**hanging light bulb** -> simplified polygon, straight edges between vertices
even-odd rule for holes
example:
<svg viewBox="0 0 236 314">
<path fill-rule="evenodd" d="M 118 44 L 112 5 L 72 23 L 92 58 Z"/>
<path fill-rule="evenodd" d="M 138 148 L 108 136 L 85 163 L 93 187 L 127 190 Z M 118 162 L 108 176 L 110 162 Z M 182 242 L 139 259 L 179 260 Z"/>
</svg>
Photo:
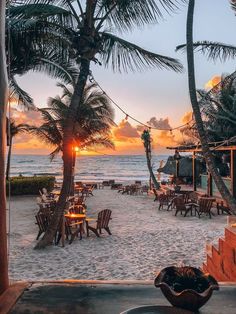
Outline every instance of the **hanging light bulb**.
<svg viewBox="0 0 236 314">
<path fill-rule="evenodd" d="M 125 119 L 127 121 L 129 117 L 129 115 L 127 113 Z"/>
<path fill-rule="evenodd" d="M 173 131 L 174 130 L 170 129 L 170 134 L 173 135 Z"/>
</svg>

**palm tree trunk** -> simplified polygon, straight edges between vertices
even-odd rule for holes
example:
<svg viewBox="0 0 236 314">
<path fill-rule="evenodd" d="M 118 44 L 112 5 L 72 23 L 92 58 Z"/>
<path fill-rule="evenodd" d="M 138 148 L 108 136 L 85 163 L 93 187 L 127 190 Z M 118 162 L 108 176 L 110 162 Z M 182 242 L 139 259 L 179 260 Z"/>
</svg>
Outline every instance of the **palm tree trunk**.
<svg viewBox="0 0 236 314">
<path fill-rule="evenodd" d="M 12 145 L 12 137 L 10 134 L 10 140 L 8 152 L 7 162 L 6 171 L 6 180 L 9 180 L 10 166 L 11 157 Z"/>
<path fill-rule="evenodd" d="M 147 165 L 150 175 L 151 178 L 154 185 L 156 189 L 159 189 L 159 184 L 156 179 L 155 175 L 154 175 L 151 163 L 150 152 L 150 145 L 149 143 L 145 143 L 145 147 L 146 155 Z"/>
<path fill-rule="evenodd" d="M 197 98 L 196 90 L 195 75 L 194 62 L 193 39 L 193 18 L 194 14 L 195 0 L 189 0 L 188 12 L 187 21 L 187 30 L 186 34 L 187 46 L 187 51 L 188 73 L 189 93 L 197 128 L 199 135 L 202 147 L 202 152 L 209 170 L 222 197 L 226 202 L 229 207 L 234 214 L 236 214 L 236 200 L 232 197 L 217 169 L 213 156 L 209 148 L 207 136 L 202 119 L 200 110 Z"/>
<path fill-rule="evenodd" d="M 90 60 L 86 59 L 82 59 L 81 64 L 79 77 L 76 85 L 74 91 L 69 109 L 69 114 L 67 120 L 65 124 L 64 132 L 63 145 L 63 181 L 62 188 L 56 208 L 51 220 L 50 224 L 42 239 L 39 241 L 35 247 L 35 249 L 40 249 L 52 244 L 55 235 L 58 229 L 65 208 L 66 202 L 70 194 L 71 187 L 74 183 L 73 176 L 73 165 L 74 161 L 73 154 L 73 137 L 77 111 L 81 101 L 83 93 L 89 73 L 90 69 Z"/>
<path fill-rule="evenodd" d="M 5 13 L 6 1 L 2 0 L 0 2 L 0 237 L 1 241 L 0 250 L 0 295 L 9 287 L 8 270 L 7 247 L 7 239 L 6 216 L 6 195 L 5 168 L 5 163 L 6 141 L 6 110 L 8 93 L 7 92 L 8 81 L 7 80 L 6 62 L 5 49 Z"/>
</svg>

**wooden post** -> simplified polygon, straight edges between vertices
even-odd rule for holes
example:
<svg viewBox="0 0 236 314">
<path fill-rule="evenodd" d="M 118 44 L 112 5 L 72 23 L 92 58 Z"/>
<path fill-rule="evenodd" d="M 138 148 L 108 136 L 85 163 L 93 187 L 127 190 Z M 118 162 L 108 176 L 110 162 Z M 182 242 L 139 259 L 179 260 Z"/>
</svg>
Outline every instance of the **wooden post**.
<svg viewBox="0 0 236 314">
<path fill-rule="evenodd" d="M 180 177 L 179 176 L 179 160 L 176 160 L 176 178 Z"/>
<path fill-rule="evenodd" d="M 236 198 L 236 152 L 235 150 L 231 150 L 230 153 L 231 153 L 230 166 L 231 182 L 231 192 L 233 197 Z"/>
<path fill-rule="evenodd" d="M 65 245 L 65 219 L 64 214 L 63 212 L 62 223 L 62 231 L 61 229 L 62 237 L 61 236 L 62 247 L 66 246 Z"/>
<path fill-rule="evenodd" d="M 212 184 L 213 184 L 212 176 L 211 176 L 210 172 L 208 172 L 207 187 L 207 192 L 208 196 L 212 196 L 213 194 Z"/>
<path fill-rule="evenodd" d="M 0 2 L 0 238 L 1 242 L 0 247 L 0 295 L 9 287 L 8 270 L 7 242 L 6 212 L 6 192 L 5 169 L 6 142 L 6 113 L 8 94 L 8 82 L 6 66 L 5 45 L 5 17 L 6 1 L 2 0 Z"/>
<path fill-rule="evenodd" d="M 196 154 L 197 153 L 193 152 L 192 159 L 192 170 L 193 186 L 193 190 L 195 191 L 197 190 L 196 177 Z"/>
</svg>

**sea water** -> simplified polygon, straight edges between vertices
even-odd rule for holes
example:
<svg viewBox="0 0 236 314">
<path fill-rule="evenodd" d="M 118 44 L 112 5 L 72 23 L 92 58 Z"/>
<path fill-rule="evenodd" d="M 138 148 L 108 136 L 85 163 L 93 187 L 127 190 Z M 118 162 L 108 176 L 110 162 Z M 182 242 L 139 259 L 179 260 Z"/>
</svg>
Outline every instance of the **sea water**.
<svg viewBox="0 0 236 314">
<path fill-rule="evenodd" d="M 86 181 L 100 182 L 104 180 L 115 180 L 116 182 L 120 182 L 140 180 L 146 183 L 149 179 L 149 174 L 146 161 L 146 157 L 143 155 L 107 155 L 105 156 L 77 156 L 75 168 L 75 180 Z M 49 156 L 35 155 L 13 155 L 11 162 L 11 176 L 16 176 L 20 175 L 24 176 L 45 175 L 54 175 L 59 183 L 62 179 L 62 175 L 63 165 L 61 157 L 57 157 L 51 163 Z M 157 174 L 157 170 L 160 166 L 161 161 L 166 161 L 168 157 L 167 155 L 152 156 L 152 165 L 154 173 Z M 162 174 L 161 179 L 165 179 L 165 175 Z"/>
</svg>

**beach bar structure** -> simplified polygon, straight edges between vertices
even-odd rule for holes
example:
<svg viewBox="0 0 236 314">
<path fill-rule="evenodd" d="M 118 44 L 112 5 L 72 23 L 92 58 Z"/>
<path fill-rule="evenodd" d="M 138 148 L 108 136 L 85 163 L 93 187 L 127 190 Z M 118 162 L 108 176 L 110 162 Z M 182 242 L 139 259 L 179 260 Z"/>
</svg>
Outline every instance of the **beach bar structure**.
<svg viewBox="0 0 236 314">
<path fill-rule="evenodd" d="M 224 142 L 216 142 L 208 144 L 212 152 L 221 152 L 228 153 L 230 157 L 229 159 L 230 169 L 230 177 L 223 177 L 224 182 L 229 189 L 233 197 L 236 198 L 236 145 L 230 145 Z M 201 145 L 182 145 L 184 146 L 166 147 L 168 149 L 184 153 L 192 153 L 192 164 L 193 190 L 198 191 L 197 181 L 196 162 L 196 158 L 197 154 L 202 152 Z M 205 175 L 202 175 L 201 186 L 201 191 L 211 196 L 220 196 L 217 191 L 217 189 L 210 173 L 209 172 Z"/>
</svg>

